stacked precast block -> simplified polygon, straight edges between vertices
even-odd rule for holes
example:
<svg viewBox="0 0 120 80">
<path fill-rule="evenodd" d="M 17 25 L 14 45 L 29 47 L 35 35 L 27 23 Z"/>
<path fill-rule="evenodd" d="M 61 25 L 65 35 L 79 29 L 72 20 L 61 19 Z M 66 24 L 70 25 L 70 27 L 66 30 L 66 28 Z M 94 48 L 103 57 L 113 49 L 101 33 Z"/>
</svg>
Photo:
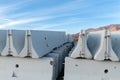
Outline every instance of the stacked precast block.
<svg viewBox="0 0 120 80">
<path fill-rule="evenodd" d="M 67 38 L 65 32 L 55 31 L 48 31 L 30 30 L 0 30 L 0 69 L 0 80 L 56 80 L 62 70 L 64 59 L 63 59 L 72 47 L 72 44 L 67 41 Z"/>
<path fill-rule="evenodd" d="M 64 80 L 119 80 L 120 78 L 119 73 L 120 75 L 120 62 L 119 64 L 120 56 L 120 32 L 111 32 L 108 30 L 104 30 L 100 31 L 96 31 L 92 32 L 82 31 L 81 32 L 79 35 L 79 40 L 76 46 L 70 51 L 69 58 L 68 56 L 65 60 L 65 75 Z"/>
</svg>

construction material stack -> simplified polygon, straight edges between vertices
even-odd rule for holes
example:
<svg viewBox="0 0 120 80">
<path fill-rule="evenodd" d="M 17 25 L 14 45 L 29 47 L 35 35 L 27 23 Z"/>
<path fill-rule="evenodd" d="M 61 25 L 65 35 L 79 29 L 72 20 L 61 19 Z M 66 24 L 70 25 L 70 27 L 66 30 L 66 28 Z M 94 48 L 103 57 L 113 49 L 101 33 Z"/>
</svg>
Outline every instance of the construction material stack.
<svg viewBox="0 0 120 80">
<path fill-rule="evenodd" d="M 61 31 L 48 31 L 30 30 L 0 30 L 0 69 L 0 80 L 56 80 L 58 76 L 62 70 L 63 64 L 62 64 L 66 55 L 72 47 L 72 44 L 68 41 L 67 40 L 66 33 Z"/>
<path fill-rule="evenodd" d="M 69 55 L 69 57 L 66 57 L 65 62 L 65 75 L 64 80 L 119 80 L 120 78 L 119 73 L 120 75 L 120 62 L 119 64 L 120 56 L 120 32 L 111 32 L 108 30 L 104 30 L 102 31 L 96 31 L 92 32 L 82 31 L 81 32 L 79 35 L 79 40 L 77 44 L 72 50 Z"/>
</svg>

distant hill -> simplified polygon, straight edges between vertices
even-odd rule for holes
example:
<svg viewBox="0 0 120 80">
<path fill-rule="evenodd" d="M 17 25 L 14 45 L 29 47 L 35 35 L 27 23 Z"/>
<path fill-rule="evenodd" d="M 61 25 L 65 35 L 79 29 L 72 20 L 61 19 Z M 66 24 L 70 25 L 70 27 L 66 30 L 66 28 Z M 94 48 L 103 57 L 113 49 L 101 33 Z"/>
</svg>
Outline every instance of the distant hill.
<svg viewBox="0 0 120 80">
<path fill-rule="evenodd" d="M 111 25 L 104 26 L 97 28 L 88 28 L 87 31 L 89 32 L 96 31 L 103 30 L 107 29 L 111 31 L 120 31 L 120 24 L 109 24 Z M 77 33 L 73 35 L 74 39 L 74 41 L 77 41 L 79 36 L 79 33 Z"/>
<path fill-rule="evenodd" d="M 107 29 L 111 31 L 119 31 L 120 29 L 120 24 L 112 24 L 110 25 L 104 26 L 97 28 L 91 28 L 87 29 L 88 32 L 95 31 L 97 31 Z"/>
</svg>

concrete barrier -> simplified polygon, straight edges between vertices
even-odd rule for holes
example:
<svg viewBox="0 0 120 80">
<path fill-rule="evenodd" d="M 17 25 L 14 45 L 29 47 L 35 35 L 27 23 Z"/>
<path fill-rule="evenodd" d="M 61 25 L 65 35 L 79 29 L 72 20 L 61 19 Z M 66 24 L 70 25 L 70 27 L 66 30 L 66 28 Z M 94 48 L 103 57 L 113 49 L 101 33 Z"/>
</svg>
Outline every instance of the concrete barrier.
<svg viewBox="0 0 120 80">
<path fill-rule="evenodd" d="M 118 31 L 116 32 L 111 32 L 111 38 L 112 48 L 116 55 L 117 55 L 120 61 L 120 32 Z"/>
<path fill-rule="evenodd" d="M 88 48 L 87 43 L 87 33 L 82 31 L 80 32 L 82 33 L 80 33 L 78 42 L 75 48 L 71 54 L 70 57 L 75 58 L 86 58 L 91 59 L 92 57 L 92 56 Z"/>
<path fill-rule="evenodd" d="M 19 56 L 24 57 L 29 56 L 33 58 L 37 58 L 42 57 L 45 55 L 46 55 L 55 48 L 60 46 L 64 44 L 65 42 L 65 37 L 66 39 L 65 34 L 65 32 L 61 32 L 47 31 L 42 31 L 30 30 L 32 31 L 27 31 L 26 34 L 25 43 L 24 47 Z"/>
<path fill-rule="evenodd" d="M 66 32 L 56 31 L 47 31 L 29 30 L 0 30 L 0 54 L 1 52 L 0 59 L 0 80 L 41 80 L 57 80 L 58 77 L 63 70 L 64 66 L 64 60 L 73 46 L 71 42 L 67 42 L 67 37 L 65 33 Z"/>
<path fill-rule="evenodd" d="M 75 59 L 68 57 L 65 59 L 65 71 L 64 80 L 119 80 L 120 78 L 119 74 L 120 74 L 119 68 L 120 70 L 120 64 L 119 62 L 109 61 L 98 61 L 94 60 L 82 59 Z"/>
<path fill-rule="evenodd" d="M 3 35 L 6 37 L 5 43 L 6 43 L 5 47 L 1 53 L 2 56 L 18 56 L 18 55 L 13 45 L 12 31 L 11 30 L 7 30 L 7 34 L 6 32 L 7 35 Z"/>
<path fill-rule="evenodd" d="M 12 30 L 12 41 L 10 42 L 12 42 L 15 49 L 18 55 L 19 53 L 20 55 L 20 53 L 24 47 L 25 41 L 25 37 L 26 31 L 24 30 Z"/>
<path fill-rule="evenodd" d="M 101 30 L 103 31 L 98 31 L 90 32 L 87 34 L 86 43 L 85 42 L 85 38 L 78 41 L 77 45 L 78 47 L 76 51 L 76 47 L 72 49 L 71 54 L 70 56 L 65 58 L 65 73 L 64 80 L 96 80 L 119 80 L 120 78 L 120 76 L 117 74 L 120 74 L 119 70 L 120 68 L 120 63 L 118 62 L 120 58 L 120 32 L 111 32 L 107 30 Z M 80 58 L 76 58 L 81 56 L 79 55 L 82 50 L 84 51 L 88 51 L 89 50 L 92 55 L 92 59 Z M 83 49 L 80 47 L 84 47 L 86 46 L 89 48 L 87 49 Z M 82 43 L 84 39 L 84 44 L 82 44 Z M 71 57 L 73 56 L 73 52 L 75 57 Z M 81 44 L 80 42 L 81 40 Z"/>
<path fill-rule="evenodd" d="M 117 56 L 114 52 L 112 48 L 111 41 L 111 35 L 109 31 L 105 30 L 101 31 L 91 32 L 88 34 L 88 47 L 95 60 L 106 60 L 119 61 L 118 57 Z"/>
<path fill-rule="evenodd" d="M 39 58 L 38 54 L 36 52 L 33 48 L 31 38 L 31 34 L 30 30 L 27 30 L 25 34 L 25 40 L 24 47 L 21 52 L 20 51 L 19 57 L 26 57 Z"/>
<path fill-rule="evenodd" d="M 49 57 L 45 57 L 40 59 L 24 58 L 8 57 L 0 57 L 0 79 L 3 80 L 41 80 L 39 79 L 46 80 L 53 80 L 53 64 L 52 66 L 51 62 L 54 62 L 53 58 Z"/>
</svg>

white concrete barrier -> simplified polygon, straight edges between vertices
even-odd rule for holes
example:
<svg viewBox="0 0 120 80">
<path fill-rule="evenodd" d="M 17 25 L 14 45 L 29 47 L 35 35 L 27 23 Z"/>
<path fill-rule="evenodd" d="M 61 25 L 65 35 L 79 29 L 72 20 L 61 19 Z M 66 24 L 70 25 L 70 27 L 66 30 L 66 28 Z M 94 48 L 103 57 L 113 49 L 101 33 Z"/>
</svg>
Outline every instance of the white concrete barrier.
<svg viewBox="0 0 120 80">
<path fill-rule="evenodd" d="M 80 34 L 78 42 L 76 46 L 72 52 L 70 53 L 70 57 L 73 58 L 80 58 L 78 57 L 90 59 L 93 57 L 95 60 L 106 60 L 119 61 L 119 59 L 114 51 L 113 52 L 111 40 L 111 35 L 109 31 L 108 30 L 105 30 L 101 31 L 89 32 L 88 34 L 83 32 L 80 33 L 82 34 Z"/>
<path fill-rule="evenodd" d="M 111 35 L 109 31 L 105 30 L 101 31 L 91 32 L 88 34 L 88 47 L 91 53 L 94 57 L 95 60 L 106 60 L 119 61 L 118 57 L 117 56 L 114 52 L 112 48 L 111 41 Z"/>
<path fill-rule="evenodd" d="M 107 61 L 98 61 L 94 60 L 82 59 L 75 59 L 68 57 L 65 59 L 65 71 L 64 80 L 119 80 L 120 78 L 119 73 L 120 75 L 120 64 L 119 62 Z"/>
<path fill-rule="evenodd" d="M 85 43 L 82 45 L 83 40 L 86 41 L 83 39 L 82 39 L 79 41 L 78 41 L 77 45 L 78 47 L 76 51 L 76 47 L 72 49 L 71 53 L 70 53 L 71 55 L 65 59 L 65 73 L 64 80 L 119 80 L 120 78 L 119 73 L 120 75 L 120 63 L 118 62 L 120 58 L 120 32 L 111 32 L 107 30 L 102 30 L 104 31 L 100 31 L 90 32 L 88 33 L 87 38 L 86 44 Z M 87 45 L 88 49 L 83 49 L 83 52 L 87 50 L 89 50 L 92 55 L 93 58 L 91 59 L 87 59 L 75 58 L 79 56 L 80 51 L 82 51 L 82 48 L 79 47 L 86 47 L 84 46 Z M 73 56 L 73 52 L 75 57 L 74 59 L 72 56 Z M 81 44 L 80 42 L 81 40 Z M 74 52 L 75 51 L 77 52 Z"/>
<path fill-rule="evenodd" d="M 119 59 L 120 61 L 120 32 L 118 31 L 114 32 L 111 32 L 111 38 L 112 48 L 114 52 L 115 52 Z"/>
<path fill-rule="evenodd" d="M 30 30 L 27 30 L 25 34 L 25 40 L 24 47 L 21 52 L 20 51 L 19 57 L 26 57 L 39 58 L 39 57 L 35 50 L 34 50 L 32 45 L 31 34 Z"/>
<path fill-rule="evenodd" d="M 69 42 L 67 42 L 67 40 L 65 32 L 49 31 L 28 30 L 0 30 L 0 54 L 1 52 L 0 61 L 0 80 L 41 80 L 57 80 L 57 78 L 60 74 L 62 71 L 64 67 L 64 59 L 68 54 L 73 45 Z M 7 57 L 10 56 L 12 57 Z"/>
<path fill-rule="evenodd" d="M 53 58 L 49 57 L 45 57 L 40 59 L 24 58 L 8 57 L 0 57 L 0 80 L 41 80 L 39 79 L 46 80 L 53 80 L 53 65 L 50 63 L 54 62 Z"/>
<path fill-rule="evenodd" d="M 46 55 L 55 48 L 60 46 L 64 44 L 65 42 L 65 37 L 66 39 L 65 35 L 65 32 L 48 31 L 42 31 L 30 30 L 32 31 L 28 30 L 26 33 L 25 42 L 24 48 L 23 49 L 19 55 L 20 57 L 24 57 L 29 56 L 33 58 L 37 58 L 42 57 L 45 55 Z"/>
<path fill-rule="evenodd" d="M 39 57 L 41 57 L 47 54 L 55 48 L 60 46 L 65 43 L 65 33 L 64 32 L 60 32 L 48 31 L 31 31 L 32 36 L 31 37 L 33 49 L 34 49 Z"/>
<path fill-rule="evenodd" d="M 12 32 L 13 31 L 9 30 L 7 32 L 5 43 L 6 42 L 5 48 L 3 50 L 1 54 L 3 56 L 18 56 L 18 55 L 13 45 L 13 43 Z M 4 34 L 4 36 L 5 36 L 5 35 Z"/>
<path fill-rule="evenodd" d="M 88 48 L 87 43 L 87 33 L 82 31 L 80 32 L 82 33 L 80 33 L 78 42 L 75 48 L 71 54 L 70 57 L 75 58 L 80 58 L 78 57 L 82 58 L 86 58 L 91 59 L 92 57 L 92 56 Z"/>
</svg>

